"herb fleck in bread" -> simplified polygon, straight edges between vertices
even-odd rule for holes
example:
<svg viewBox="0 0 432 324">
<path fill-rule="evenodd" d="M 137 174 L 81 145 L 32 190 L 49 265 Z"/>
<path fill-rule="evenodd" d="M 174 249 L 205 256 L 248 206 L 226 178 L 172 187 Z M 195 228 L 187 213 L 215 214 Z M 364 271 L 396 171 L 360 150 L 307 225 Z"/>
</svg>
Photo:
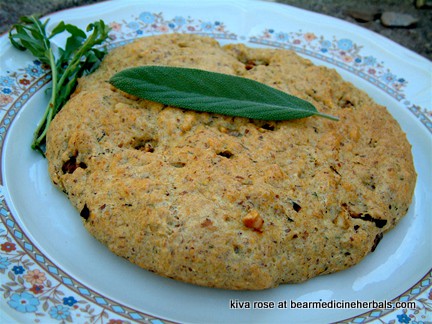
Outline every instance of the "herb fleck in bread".
<svg viewBox="0 0 432 324">
<path fill-rule="evenodd" d="M 355 265 L 374 249 L 385 232 L 395 226 L 406 213 L 411 202 L 416 179 L 410 145 L 400 127 L 384 107 L 377 104 L 363 92 L 341 78 L 334 70 L 318 66 L 292 52 L 278 49 L 257 49 L 238 44 L 221 47 L 214 39 L 193 35 L 171 34 L 144 38 L 112 51 L 95 73 L 82 79 L 73 96 L 51 124 L 47 138 L 47 155 L 51 180 L 66 193 L 83 218 L 83 222 L 88 231 L 115 253 L 144 268 L 164 276 L 204 286 L 232 289 L 265 289 L 285 283 L 301 282 L 318 275 L 336 272 Z M 139 65 L 164 65 L 196 68 L 248 77 L 310 101 L 319 111 L 340 117 L 339 122 L 313 117 L 293 121 L 267 122 L 189 111 L 139 99 L 112 88 L 107 81 L 115 73 L 125 68 Z"/>
</svg>

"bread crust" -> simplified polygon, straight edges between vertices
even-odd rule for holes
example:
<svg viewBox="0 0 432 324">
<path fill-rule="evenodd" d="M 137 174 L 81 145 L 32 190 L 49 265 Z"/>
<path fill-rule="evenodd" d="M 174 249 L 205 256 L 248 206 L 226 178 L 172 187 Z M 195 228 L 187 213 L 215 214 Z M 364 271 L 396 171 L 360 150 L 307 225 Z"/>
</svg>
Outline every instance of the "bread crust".
<svg viewBox="0 0 432 324">
<path fill-rule="evenodd" d="M 47 137 L 47 154 L 51 179 L 67 196 L 80 213 L 87 230 L 113 252 L 148 270 L 164 276 L 199 285 L 219 288 L 256 290 L 274 287 L 284 283 L 298 283 L 319 275 L 333 273 L 353 266 L 375 249 L 384 232 L 394 227 L 410 207 L 416 180 L 410 145 L 399 125 L 384 107 L 376 103 L 365 93 L 342 79 L 335 70 L 316 65 L 287 50 L 249 48 L 241 44 L 233 44 L 222 47 L 211 38 L 185 34 L 170 34 L 143 38 L 110 52 L 96 73 L 81 79 L 73 96 L 52 122 Z M 142 65 L 165 65 L 197 68 L 248 77 L 310 101 L 321 112 L 339 116 L 338 122 L 316 117 L 291 121 L 267 122 L 184 110 L 136 98 L 115 89 L 107 82 L 113 74 L 127 67 Z"/>
</svg>

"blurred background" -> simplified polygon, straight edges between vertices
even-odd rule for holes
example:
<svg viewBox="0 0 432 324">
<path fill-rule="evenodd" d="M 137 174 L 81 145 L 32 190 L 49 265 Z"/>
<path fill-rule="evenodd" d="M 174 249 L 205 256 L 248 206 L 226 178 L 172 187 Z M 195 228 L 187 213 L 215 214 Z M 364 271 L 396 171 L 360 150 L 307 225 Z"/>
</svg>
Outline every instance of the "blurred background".
<svg viewBox="0 0 432 324">
<path fill-rule="evenodd" d="M 277 2 L 339 18 L 376 32 L 425 57 L 432 61 L 432 0 L 318 0 L 314 1 L 296 0 L 278 0 L 272 2 Z M 0 0 L 0 34 L 7 32 L 11 25 L 16 22 L 23 15 L 37 14 L 42 15 L 69 8 L 102 2 L 101 0 Z"/>
</svg>

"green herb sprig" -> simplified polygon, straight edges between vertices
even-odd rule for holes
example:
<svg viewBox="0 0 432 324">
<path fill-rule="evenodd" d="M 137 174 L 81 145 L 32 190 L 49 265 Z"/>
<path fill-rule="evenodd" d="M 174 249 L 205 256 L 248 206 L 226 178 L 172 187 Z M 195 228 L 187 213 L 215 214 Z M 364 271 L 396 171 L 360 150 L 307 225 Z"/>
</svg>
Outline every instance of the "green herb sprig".
<svg viewBox="0 0 432 324">
<path fill-rule="evenodd" d="M 284 120 L 297 119 L 316 115 L 338 121 L 337 117 L 321 113 L 309 102 L 253 80 L 241 77 L 196 69 L 162 66 L 141 66 L 123 70 L 115 74 L 109 81 L 115 87 L 129 94 L 145 99 L 176 107 L 226 115 L 265 120 Z"/>
<path fill-rule="evenodd" d="M 53 28 L 50 34 L 47 34 L 46 27 L 48 23 L 48 18 L 43 24 L 36 16 L 26 16 L 21 18 L 18 24 L 13 25 L 9 33 L 9 39 L 13 46 L 22 51 L 29 50 L 40 62 L 49 66 L 51 70 L 52 83 L 51 90 L 51 97 L 43 116 L 36 128 L 31 146 L 32 148 L 37 150 L 44 154 L 44 149 L 45 137 L 51 122 L 54 117 L 67 101 L 77 85 L 78 78 L 92 72 L 98 67 L 106 52 L 107 51 L 94 47 L 102 44 L 108 37 L 109 27 L 101 20 L 95 22 L 88 25 L 85 32 L 76 26 L 62 22 Z M 53 37 L 64 32 L 70 33 L 64 48 L 55 48 L 51 42 Z M 86 32 L 92 32 L 88 37 Z"/>
</svg>

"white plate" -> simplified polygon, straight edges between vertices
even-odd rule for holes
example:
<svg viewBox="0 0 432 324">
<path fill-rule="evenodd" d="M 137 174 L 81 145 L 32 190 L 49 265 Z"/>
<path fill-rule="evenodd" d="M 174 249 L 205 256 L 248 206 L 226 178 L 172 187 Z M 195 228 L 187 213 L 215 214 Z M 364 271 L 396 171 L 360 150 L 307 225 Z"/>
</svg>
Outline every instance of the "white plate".
<svg viewBox="0 0 432 324">
<path fill-rule="evenodd" d="M 27 53 L 17 51 L 11 47 L 5 34 L 0 40 L 0 131 L 1 159 L 0 244 L 1 316 L 5 321 L 28 322 L 59 322 L 63 321 L 113 323 L 117 320 L 151 322 L 249 322 L 363 322 L 374 321 L 407 323 L 431 320 L 432 287 L 431 264 L 431 166 L 432 138 L 431 107 L 432 97 L 431 62 L 374 33 L 339 20 L 279 4 L 251 1 L 210 1 L 190 2 L 185 1 L 116 1 L 60 12 L 50 16 L 52 26 L 61 20 L 84 27 L 94 20 L 103 19 L 112 26 L 112 46 L 119 46 L 137 37 L 170 32 L 197 33 L 213 36 L 222 43 L 243 42 L 251 46 L 292 49 L 316 63 L 337 69 L 344 77 L 366 91 L 378 102 L 385 105 L 400 123 L 412 145 L 418 179 L 413 203 L 407 215 L 395 229 L 386 234 L 376 251 L 355 267 L 335 274 L 319 277 L 298 285 L 284 285 L 279 288 L 255 292 L 229 291 L 199 287 L 163 278 L 143 270 L 112 254 L 89 235 L 83 227 L 78 213 L 69 203 L 65 196 L 50 184 L 45 160 L 29 148 L 33 130 L 47 102 L 45 91 L 49 78 L 46 70 Z M 293 309 L 291 303 L 303 301 L 346 302 L 364 301 L 370 304 L 338 309 L 317 308 Z M 248 302 L 264 301 L 275 302 L 275 309 L 232 309 L 231 301 Z M 372 301 L 414 301 L 417 308 L 380 309 Z"/>
</svg>

